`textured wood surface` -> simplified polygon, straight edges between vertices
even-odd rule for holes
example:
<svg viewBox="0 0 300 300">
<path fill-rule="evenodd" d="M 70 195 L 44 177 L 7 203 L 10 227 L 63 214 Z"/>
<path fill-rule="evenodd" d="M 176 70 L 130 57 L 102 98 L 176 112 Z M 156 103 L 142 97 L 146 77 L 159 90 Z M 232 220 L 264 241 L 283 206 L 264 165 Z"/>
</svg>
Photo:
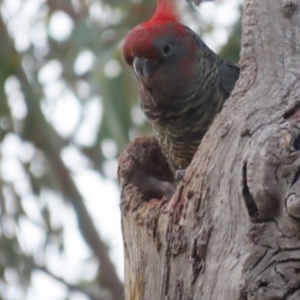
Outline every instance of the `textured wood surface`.
<svg viewBox="0 0 300 300">
<path fill-rule="evenodd" d="M 138 182 L 125 174 L 136 174 L 136 170 L 155 176 L 163 182 L 170 180 L 170 173 L 151 138 L 141 138 L 144 145 L 149 144 L 141 157 L 139 147 L 127 146 L 120 159 L 119 174 L 122 189 L 121 202 L 123 236 L 125 248 L 125 300 L 156 300 L 197 299 L 202 300 L 249 299 L 300 299 L 300 80 L 300 0 L 245 0 L 244 7 L 242 48 L 240 62 L 241 76 L 234 91 L 205 137 L 184 177 L 171 200 L 146 197 Z"/>
</svg>

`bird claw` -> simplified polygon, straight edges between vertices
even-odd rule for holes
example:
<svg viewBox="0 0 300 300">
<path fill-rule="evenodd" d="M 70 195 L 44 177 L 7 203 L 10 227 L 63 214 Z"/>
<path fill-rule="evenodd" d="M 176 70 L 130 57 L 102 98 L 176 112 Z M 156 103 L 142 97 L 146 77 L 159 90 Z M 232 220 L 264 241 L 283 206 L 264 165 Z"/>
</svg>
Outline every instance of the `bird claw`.
<svg viewBox="0 0 300 300">
<path fill-rule="evenodd" d="M 175 179 L 176 181 L 180 181 L 184 179 L 184 174 L 185 176 L 186 169 L 179 169 L 181 170 L 176 170 L 175 173 Z"/>
</svg>

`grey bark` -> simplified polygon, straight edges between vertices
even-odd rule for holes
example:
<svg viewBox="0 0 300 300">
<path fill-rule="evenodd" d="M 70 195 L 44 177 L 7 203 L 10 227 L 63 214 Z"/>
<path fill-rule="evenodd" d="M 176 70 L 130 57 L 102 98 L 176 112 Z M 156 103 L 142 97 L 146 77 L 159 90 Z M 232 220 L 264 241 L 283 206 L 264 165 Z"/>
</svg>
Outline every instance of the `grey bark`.
<svg viewBox="0 0 300 300">
<path fill-rule="evenodd" d="M 300 0 L 245 0 L 244 7 L 242 47 L 240 60 L 241 76 L 230 98 L 206 135 L 184 177 L 171 200 L 149 199 L 132 179 L 136 170 L 144 170 L 150 176 L 154 176 L 167 181 L 168 175 L 160 156 L 154 161 L 155 144 L 152 139 L 143 138 L 143 148 L 140 141 L 135 141 L 124 150 L 119 162 L 119 174 L 122 190 L 121 203 L 123 236 L 125 248 L 125 300 L 176 299 L 200 299 L 205 300 L 244 299 L 300 299 L 300 94 Z"/>
</svg>

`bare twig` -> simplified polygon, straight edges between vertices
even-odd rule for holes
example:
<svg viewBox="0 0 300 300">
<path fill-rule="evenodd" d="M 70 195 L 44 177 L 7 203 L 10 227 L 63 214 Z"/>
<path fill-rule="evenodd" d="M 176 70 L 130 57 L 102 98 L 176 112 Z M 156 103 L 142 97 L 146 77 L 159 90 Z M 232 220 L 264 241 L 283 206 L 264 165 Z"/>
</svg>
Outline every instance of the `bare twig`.
<svg viewBox="0 0 300 300">
<path fill-rule="evenodd" d="M 77 291 L 82 293 L 88 297 L 92 300 L 106 300 L 110 299 L 106 296 L 105 295 L 101 295 L 102 293 L 105 294 L 105 291 L 103 291 L 103 292 L 99 290 L 97 291 L 91 291 L 86 288 L 83 287 L 75 284 L 72 284 L 64 280 L 63 278 L 59 277 L 48 270 L 46 267 L 42 266 L 36 266 L 35 269 L 38 270 L 39 270 L 50 276 L 59 282 L 65 285 L 69 290 L 70 291 Z"/>
</svg>

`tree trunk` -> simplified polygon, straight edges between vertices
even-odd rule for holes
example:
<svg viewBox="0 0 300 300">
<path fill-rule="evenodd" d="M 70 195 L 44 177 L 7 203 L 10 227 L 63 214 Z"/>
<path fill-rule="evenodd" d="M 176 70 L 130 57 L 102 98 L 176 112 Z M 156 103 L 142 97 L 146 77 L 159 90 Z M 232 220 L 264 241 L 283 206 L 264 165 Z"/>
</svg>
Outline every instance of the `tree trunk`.
<svg viewBox="0 0 300 300">
<path fill-rule="evenodd" d="M 206 135 L 176 192 L 170 201 L 154 199 L 147 201 L 132 176 L 135 168 L 146 169 L 164 180 L 168 177 L 159 158 L 153 161 L 153 139 L 142 138 L 144 144 L 135 142 L 127 147 L 120 158 L 119 173 L 122 190 L 121 204 L 123 236 L 125 248 L 125 300 L 200 299 L 204 300 L 241 299 L 300 299 L 300 78 L 300 0 L 245 0 L 244 9 L 242 46 L 240 62 L 241 76 L 230 98 Z"/>
</svg>

